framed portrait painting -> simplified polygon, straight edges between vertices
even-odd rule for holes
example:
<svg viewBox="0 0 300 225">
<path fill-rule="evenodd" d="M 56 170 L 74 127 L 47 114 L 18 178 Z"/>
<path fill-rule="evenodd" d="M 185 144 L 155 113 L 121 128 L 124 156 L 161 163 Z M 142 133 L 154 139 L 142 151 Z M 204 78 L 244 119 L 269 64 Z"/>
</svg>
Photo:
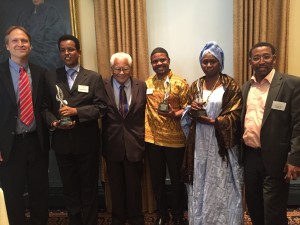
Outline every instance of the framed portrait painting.
<svg viewBox="0 0 300 225">
<path fill-rule="evenodd" d="M 0 50 L 0 62 L 5 60 L 10 56 L 6 50 L 4 39 L 6 30 L 11 26 L 16 25 L 22 26 L 27 29 L 31 37 L 32 51 L 29 58 L 31 62 L 48 69 L 53 69 L 63 65 L 59 58 L 57 43 L 59 37 L 64 34 L 72 34 L 78 37 L 79 31 L 77 0 L 0 0 L 0 39 L 1 43 Z"/>
</svg>

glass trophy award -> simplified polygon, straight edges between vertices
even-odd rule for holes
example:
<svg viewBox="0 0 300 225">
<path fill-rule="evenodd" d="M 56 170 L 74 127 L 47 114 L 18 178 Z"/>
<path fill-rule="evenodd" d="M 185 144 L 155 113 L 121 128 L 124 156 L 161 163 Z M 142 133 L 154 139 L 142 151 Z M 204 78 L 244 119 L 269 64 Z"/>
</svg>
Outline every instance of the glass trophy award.
<svg viewBox="0 0 300 225">
<path fill-rule="evenodd" d="M 171 90 L 171 85 L 169 81 L 168 76 L 167 79 L 164 84 L 165 89 L 164 90 L 164 98 L 162 102 L 160 103 L 159 103 L 158 107 L 158 111 L 166 113 L 170 112 L 169 111 L 169 104 L 167 100 L 170 94 Z"/>
<path fill-rule="evenodd" d="M 69 103 L 67 101 L 62 98 L 64 98 L 62 90 L 56 85 L 57 92 L 56 96 L 56 100 L 60 103 L 60 108 L 61 108 Z M 68 116 L 61 116 L 60 121 L 60 126 L 68 126 L 72 124 L 72 121 L 70 117 Z"/>
<path fill-rule="evenodd" d="M 204 107 L 205 103 L 206 102 L 203 102 L 202 94 L 199 92 L 198 91 L 195 95 L 195 101 L 198 103 L 203 103 L 203 108 L 201 109 L 196 110 L 192 109 L 191 108 L 189 112 L 191 116 L 195 117 L 206 116 L 207 118 L 207 113 Z"/>
<path fill-rule="evenodd" d="M 202 109 L 194 110 L 195 109 L 190 109 L 189 112 L 192 117 L 196 117 L 205 116 L 207 117 L 207 113 L 205 109 L 206 102 L 204 102 L 203 97 L 203 87 L 200 88 L 200 79 L 199 77 L 197 84 L 197 92 L 196 92 L 194 100 L 198 103 L 202 103 L 202 107 L 203 107 Z"/>
</svg>

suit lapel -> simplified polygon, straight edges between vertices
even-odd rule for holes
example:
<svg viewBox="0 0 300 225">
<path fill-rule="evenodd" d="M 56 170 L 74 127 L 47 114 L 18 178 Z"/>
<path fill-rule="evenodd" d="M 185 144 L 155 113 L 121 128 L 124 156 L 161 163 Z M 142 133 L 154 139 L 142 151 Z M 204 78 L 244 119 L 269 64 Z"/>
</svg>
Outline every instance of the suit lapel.
<svg viewBox="0 0 300 225">
<path fill-rule="evenodd" d="M 265 108 L 262 123 L 262 127 L 266 120 L 271 110 L 271 109 L 273 102 L 276 98 L 281 87 L 282 83 L 282 76 L 280 73 L 276 72 L 275 72 L 274 76 L 270 85 L 270 87 L 267 98 Z"/>
<path fill-rule="evenodd" d="M 132 79 L 131 88 L 131 102 L 128 113 L 126 114 L 129 114 L 132 110 L 134 107 L 135 102 L 136 104 L 137 95 L 138 97 L 139 87 L 138 82 L 137 82 L 133 80 Z"/>
<path fill-rule="evenodd" d="M 86 78 L 86 73 L 85 68 L 84 70 L 81 66 L 79 72 L 80 73 L 78 73 L 71 89 L 70 92 L 71 93 L 77 90 L 78 89 L 78 85 L 83 83 Z"/>
<path fill-rule="evenodd" d="M 70 92 L 69 86 L 68 84 L 66 72 L 64 67 L 60 67 L 62 68 L 58 68 L 56 71 L 57 76 L 56 77 L 56 83 L 60 88 L 65 90 L 66 92 Z"/>
<path fill-rule="evenodd" d="M 119 111 L 117 106 L 116 103 L 114 93 L 112 81 L 112 76 L 110 79 L 106 79 L 104 82 L 105 88 L 107 92 L 107 97 L 116 110 Z"/>
<path fill-rule="evenodd" d="M 29 67 L 31 75 L 32 83 L 32 93 L 33 103 L 35 103 L 37 98 L 38 93 L 39 79 L 40 76 L 37 74 L 38 72 L 34 66 L 30 63 L 29 62 Z"/>
<path fill-rule="evenodd" d="M 1 76 L 0 77 L 4 85 L 4 88 L 6 88 L 9 96 L 10 96 L 11 101 L 14 102 L 14 103 L 17 108 L 17 104 L 16 95 L 14 89 L 13 82 L 12 80 L 10 71 L 9 66 L 8 59 L 5 64 L 1 64 L 4 66 L 0 68 L 3 71 L 0 71 Z"/>
</svg>

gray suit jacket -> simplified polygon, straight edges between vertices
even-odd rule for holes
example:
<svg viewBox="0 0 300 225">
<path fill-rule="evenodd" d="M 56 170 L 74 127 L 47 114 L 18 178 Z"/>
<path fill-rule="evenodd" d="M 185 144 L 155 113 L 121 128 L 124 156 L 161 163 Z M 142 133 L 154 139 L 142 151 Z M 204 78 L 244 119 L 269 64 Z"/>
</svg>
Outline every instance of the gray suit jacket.
<svg viewBox="0 0 300 225">
<path fill-rule="evenodd" d="M 300 167 L 300 79 L 294 76 L 280 73 L 276 71 L 272 80 L 267 98 L 263 117 L 260 137 L 263 162 L 267 172 L 272 176 L 282 176 L 285 164 L 287 163 Z M 242 128 L 244 128 L 244 122 L 246 110 L 247 97 L 250 87 L 250 81 L 247 81 L 242 88 L 242 92 L 244 101 L 242 113 Z M 272 105 L 274 101 L 286 103 L 284 110 L 275 109 Z"/>
<path fill-rule="evenodd" d="M 106 115 L 103 118 L 103 156 L 108 161 L 123 161 L 126 157 L 129 161 L 134 162 L 141 161 L 143 157 L 145 148 L 144 138 L 145 130 L 145 117 L 146 95 L 146 85 L 144 81 L 132 79 L 131 91 L 132 95 L 131 102 L 128 113 L 125 118 L 122 117 L 115 102 L 114 92 L 113 90 L 111 78 L 104 80 L 104 83 L 108 110 Z"/>
</svg>

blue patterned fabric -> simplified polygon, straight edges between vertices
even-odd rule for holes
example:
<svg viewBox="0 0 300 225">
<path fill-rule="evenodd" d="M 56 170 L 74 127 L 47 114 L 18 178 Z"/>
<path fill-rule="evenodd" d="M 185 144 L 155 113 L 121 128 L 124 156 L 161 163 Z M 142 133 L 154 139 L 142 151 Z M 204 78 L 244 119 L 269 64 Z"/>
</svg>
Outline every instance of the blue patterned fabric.
<svg viewBox="0 0 300 225">
<path fill-rule="evenodd" d="M 215 57 L 216 57 L 220 64 L 221 66 L 220 71 L 221 73 L 224 67 L 224 53 L 223 51 L 215 41 L 211 41 L 207 43 L 206 44 L 202 50 L 200 54 L 199 59 L 200 63 L 202 63 L 203 56 L 209 52 L 210 53 Z"/>
<path fill-rule="evenodd" d="M 194 163 L 194 178 L 193 185 L 187 185 L 188 197 L 188 216 L 190 225 L 239 225 L 244 224 L 242 198 L 242 191 L 243 173 L 242 168 L 238 165 L 237 151 L 236 147 L 228 151 L 229 156 L 229 161 L 223 161 L 218 152 L 218 144 L 216 139 L 214 126 L 197 123 L 196 132 Z M 212 94 L 206 109 L 209 117 L 215 119 L 221 111 L 222 98 L 224 91 L 223 87 L 218 87 Z M 182 128 L 187 137 L 191 121 L 188 111 L 190 107 L 187 107 L 183 115 L 181 122 Z M 205 91 L 206 96 L 209 91 Z"/>
</svg>

